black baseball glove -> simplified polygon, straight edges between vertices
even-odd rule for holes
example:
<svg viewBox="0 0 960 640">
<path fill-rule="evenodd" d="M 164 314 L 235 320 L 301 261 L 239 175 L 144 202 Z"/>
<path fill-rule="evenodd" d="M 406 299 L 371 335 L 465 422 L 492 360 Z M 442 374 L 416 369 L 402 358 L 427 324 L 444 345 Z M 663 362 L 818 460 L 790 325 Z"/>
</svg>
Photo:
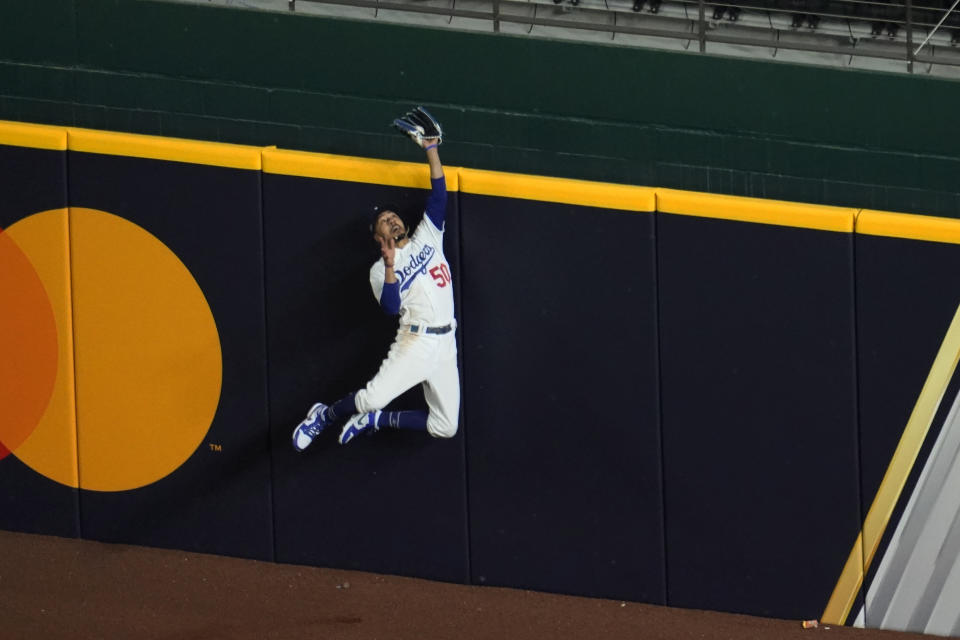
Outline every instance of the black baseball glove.
<svg viewBox="0 0 960 640">
<path fill-rule="evenodd" d="M 432 144 L 440 144 L 442 140 L 442 128 L 435 118 L 426 111 L 422 106 L 418 106 L 401 118 L 394 120 L 393 125 L 413 140 L 416 144 L 422 148 Z"/>
</svg>

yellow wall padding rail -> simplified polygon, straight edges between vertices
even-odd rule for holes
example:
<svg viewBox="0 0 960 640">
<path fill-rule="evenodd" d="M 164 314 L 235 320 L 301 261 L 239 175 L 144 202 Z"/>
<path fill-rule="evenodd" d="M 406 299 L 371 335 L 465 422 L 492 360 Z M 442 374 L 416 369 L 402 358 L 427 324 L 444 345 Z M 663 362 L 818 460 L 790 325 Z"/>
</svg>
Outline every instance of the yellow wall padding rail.
<svg viewBox="0 0 960 640">
<path fill-rule="evenodd" d="M 859 215 L 856 226 L 856 232 L 860 234 L 960 244 L 960 220 L 948 218 L 876 211 L 864 210 Z"/>
<path fill-rule="evenodd" d="M 267 173 L 336 180 L 379 184 L 391 186 L 430 189 L 429 171 L 425 163 L 392 161 L 267 148 L 263 150 L 263 171 Z M 457 191 L 459 187 L 459 170 L 452 167 L 445 167 L 447 187 L 448 191 Z"/>
<path fill-rule="evenodd" d="M 48 126 L 6 121 L 0 121 L 0 144 L 4 145 L 53 150 L 65 150 L 67 146 L 67 130 L 63 128 Z"/>
<path fill-rule="evenodd" d="M 152 136 L 71 128 L 67 130 L 69 137 L 69 149 L 75 151 L 191 163 L 241 169 L 260 170 L 262 165 L 261 149 L 257 147 Z"/>
<path fill-rule="evenodd" d="M 472 169 L 460 169 L 461 192 L 467 193 L 515 198 L 622 210 L 651 212 L 655 210 L 656 203 L 655 190 L 651 188 L 549 177 L 505 173 Z"/>
<path fill-rule="evenodd" d="M 841 232 L 853 232 L 857 209 L 808 204 L 665 189 L 657 189 L 657 212 L 724 219 Z"/>
</svg>

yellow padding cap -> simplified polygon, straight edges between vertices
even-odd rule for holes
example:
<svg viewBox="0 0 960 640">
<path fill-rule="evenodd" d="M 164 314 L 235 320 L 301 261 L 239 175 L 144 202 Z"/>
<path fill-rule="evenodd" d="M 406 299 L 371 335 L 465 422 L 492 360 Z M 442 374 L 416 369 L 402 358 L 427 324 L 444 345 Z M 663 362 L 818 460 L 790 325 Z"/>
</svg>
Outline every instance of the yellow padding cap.
<svg viewBox="0 0 960 640">
<path fill-rule="evenodd" d="M 266 173 L 376 184 L 392 186 L 430 189 L 430 169 L 426 162 L 416 163 L 363 158 L 288 150 L 266 149 L 263 153 L 263 169 Z M 446 187 L 449 192 L 459 190 L 458 169 L 445 166 Z"/>
<path fill-rule="evenodd" d="M 261 148 L 248 146 L 134 134 L 69 128 L 69 149 L 76 151 L 162 160 L 244 169 L 260 170 L 261 166 Z"/>
<path fill-rule="evenodd" d="M 67 132 L 65 128 L 7 121 L 0 121 L 0 144 L 12 146 L 28 147 L 51 150 L 67 150 Z"/>
<path fill-rule="evenodd" d="M 460 169 L 461 192 L 467 193 L 505 197 L 631 211 L 654 212 L 656 203 L 655 192 L 652 188 L 551 177 L 516 174 L 470 169 Z"/>
<path fill-rule="evenodd" d="M 666 213 L 733 220 L 841 232 L 853 232 L 857 209 L 825 206 L 772 200 L 664 189 L 657 189 L 657 211 Z"/>
<path fill-rule="evenodd" d="M 858 216 L 856 227 L 856 232 L 861 234 L 960 244 L 960 220 L 949 218 L 887 212 L 864 210 Z"/>
</svg>

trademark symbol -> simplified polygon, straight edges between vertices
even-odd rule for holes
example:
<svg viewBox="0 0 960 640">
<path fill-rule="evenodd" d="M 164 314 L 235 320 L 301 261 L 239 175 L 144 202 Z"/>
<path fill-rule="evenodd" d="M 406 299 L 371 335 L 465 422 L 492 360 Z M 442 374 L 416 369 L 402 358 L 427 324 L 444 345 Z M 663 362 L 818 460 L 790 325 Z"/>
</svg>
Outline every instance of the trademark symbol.
<svg viewBox="0 0 960 640">
<path fill-rule="evenodd" d="M 216 444 L 210 443 L 209 446 L 210 451 L 218 452 L 222 452 L 222 447 L 220 444 Z"/>
</svg>

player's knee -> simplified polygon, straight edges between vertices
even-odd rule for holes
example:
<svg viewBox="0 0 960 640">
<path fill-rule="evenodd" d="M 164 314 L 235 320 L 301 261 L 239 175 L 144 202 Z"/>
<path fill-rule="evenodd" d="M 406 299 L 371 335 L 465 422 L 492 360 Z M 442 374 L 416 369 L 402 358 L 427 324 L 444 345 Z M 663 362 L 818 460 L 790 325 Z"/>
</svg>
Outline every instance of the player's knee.
<svg viewBox="0 0 960 640">
<path fill-rule="evenodd" d="M 371 412 L 381 410 L 389 401 L 389 399 L 382 399 L 376 392 L 367 388 L 360 391 L 355 395 L 354 402 L 358 412 L 363 413 Z"/>
<path fill-rule="evenodd" d="M 448 420 L 432 413 L 428 416 L 427 423 L 427 431 L 431 436 L 441 438 L 451 438 L 455 436 L 459 427 L 456 422 Z"/>
</svg>

